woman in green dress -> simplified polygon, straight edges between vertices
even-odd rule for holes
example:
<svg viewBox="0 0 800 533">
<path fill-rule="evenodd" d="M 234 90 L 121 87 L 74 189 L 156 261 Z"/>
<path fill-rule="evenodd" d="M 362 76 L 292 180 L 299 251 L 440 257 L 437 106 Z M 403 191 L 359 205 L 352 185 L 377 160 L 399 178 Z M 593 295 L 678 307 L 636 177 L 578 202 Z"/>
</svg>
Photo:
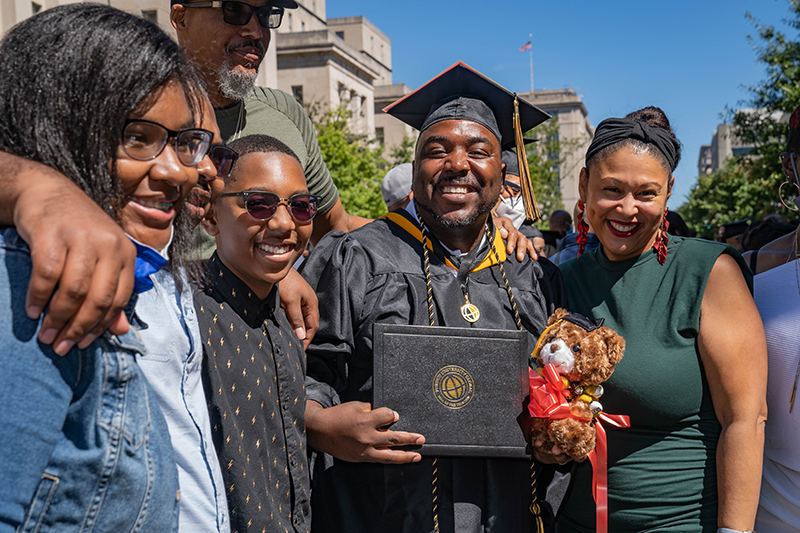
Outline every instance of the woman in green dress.
<svg viewBox="0 0 800 533">
<path fill-rule="evenodd" d="M 583 212 L 580 227 L 588 220 L 601 242 L 601 246 L 559 266 L 565 278 L 570 309 L 592 318 L 603 318 L 627 340 L 626 354 L 605 386 L 602 402 L 606 413 L 630 416 L 630 428 L 605 427 L 608 434 L 608 532 L 744 532 L 753 528 L 759 493 L 765 420 L 766 350 L 763 328 L 751 295 L 752 276 L 736 250 L 724 244 L 666 235 L 665 209 L 675 180 L 672 174 L 680 157 L 680 146 L 663 111 L 649 107 L 622 118 L 602 121 L 588 150 L 579 185 Z M 558 532 L 595 532 L 595 509 L 592 498 L 592 467 L 587 460 L 575 468 L 573 486 L 561 509 Z M 557 449 L 536 451 L 541 461 L 563 463 L 568 458 Z"/>
</svg>

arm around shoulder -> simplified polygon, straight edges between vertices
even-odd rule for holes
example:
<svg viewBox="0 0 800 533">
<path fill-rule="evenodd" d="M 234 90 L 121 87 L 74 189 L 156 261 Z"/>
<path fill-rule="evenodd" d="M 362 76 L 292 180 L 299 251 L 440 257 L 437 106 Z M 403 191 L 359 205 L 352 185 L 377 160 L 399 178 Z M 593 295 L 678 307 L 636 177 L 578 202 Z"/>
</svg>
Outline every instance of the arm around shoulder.
<svg viewBox="0 0 800 533">
<path fill-rule="evenodd" d="M 33 265 L 26 303 L 27 314 L 33 318 L 38 316 L 49 302 L 48 312 L 43 320 L 39 337 L 42 342 L 55 345 L 55 352 L 63 355 L 75 344 L 85 347 L 111 325 L 112 332 L 120 334 L 127 331 L 127 323 L 122 312 L 133 290 L 133 277 L 136 249 L 117 223 L 67 177 L 44 165 L 0 151 L 0 163 L 6 170 L 4 179 L 0 181 L 0 224 L 15 226 L 20 235 L 30 246 Z"/>
</svg>

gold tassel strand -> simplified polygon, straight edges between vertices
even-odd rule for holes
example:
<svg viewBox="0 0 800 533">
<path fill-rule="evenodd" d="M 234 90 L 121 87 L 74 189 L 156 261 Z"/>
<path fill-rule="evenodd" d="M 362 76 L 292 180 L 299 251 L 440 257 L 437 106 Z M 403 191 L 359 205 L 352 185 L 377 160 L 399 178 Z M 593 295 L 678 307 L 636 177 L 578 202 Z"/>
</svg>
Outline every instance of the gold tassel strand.
<svg viewBox="0 0 800 533">
<path fill-rule="evenodd" d="M 514 105 L 513 124 L 515 135 L 515 141 L 520 174 L 520 180 L 522 192 L 523 203 L 527 219 L 534 222 L 542 218 L 542 216 L 537 205 L 531 182 L 530 174 L 520 121 L 518 97 L 514 94 Z"/>
</svg>

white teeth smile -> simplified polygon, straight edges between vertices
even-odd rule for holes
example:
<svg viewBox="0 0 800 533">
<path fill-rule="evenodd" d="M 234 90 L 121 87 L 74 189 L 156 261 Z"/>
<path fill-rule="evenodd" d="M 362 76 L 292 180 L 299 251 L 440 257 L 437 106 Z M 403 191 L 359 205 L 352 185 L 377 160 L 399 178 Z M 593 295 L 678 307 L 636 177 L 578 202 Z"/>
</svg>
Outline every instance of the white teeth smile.
<svg viewBox="0 0 800 533">
<path fill-rule="evenodd" d="M 170 210 L 173 206 L 175 202 L 162 202 L 152 201 L 140 198 L 132 197 L 129 199 L 134 202 L 149 208 L 155 209 L 166 212 Z"/>
<path fill-rule="evenodd" d="M 616 230 L 620 232 L 626 233 L 631 231 L 636 228 L 638 224 L 622 224 L 616 223 L 612 221 L 609 221 L 609 224 Z"/>
<path fill-rule="evenodd" d="M 266 253 L 278 255 L 287 253 L 293 250 L 293 246 L 289 245 L 279 245 L 257 244 L 258 248 Z"/>
<path fill-rule="evenodd" d="M 447 187 L 442 187 L 442 193 L 447 194 L 467 194 L 471 191 L 468 187 L 454 186 Z"/>
</svg>

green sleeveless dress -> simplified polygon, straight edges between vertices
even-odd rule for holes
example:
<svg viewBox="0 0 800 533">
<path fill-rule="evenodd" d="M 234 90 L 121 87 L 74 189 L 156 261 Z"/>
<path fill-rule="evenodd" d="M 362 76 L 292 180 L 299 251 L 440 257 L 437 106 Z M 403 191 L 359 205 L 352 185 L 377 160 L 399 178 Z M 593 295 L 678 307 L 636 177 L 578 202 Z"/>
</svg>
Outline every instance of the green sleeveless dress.
<svg viewBox="0 0 800 533">
<path fill-rule="evenodd" d="M 709 275 L 719 255 L 727 253 L 736 258 L 752 291 L 752 275 L 736 250 L 726 244 L 670 236 L 666 263 L 661 266 L 652 250 L 626 261 L 612 262 L 603 255 L 601 247 L 559 266 L 564 276 L 570 310 L 594 318 L 605 318 L 605 324 L 622 335 L 626 341 L 625 355 L 604 387 L 606 392 L 601 399 L 605 412 L 630 416 L 631 427 L 624 429 L 605 426 L 608 434 L 608 470 L 609 532 L 715 532 L 717 527 L 717 491 L 715 455 L 721 428 L 715 415 L 697 345 L 702 300 Z M 589 460 L 577 466 L 573 487 L 562 508 L 557 529 L 559 533 L 595 532 L 595 507 L 592 495 L 592 470 Z"/>
</svg>

